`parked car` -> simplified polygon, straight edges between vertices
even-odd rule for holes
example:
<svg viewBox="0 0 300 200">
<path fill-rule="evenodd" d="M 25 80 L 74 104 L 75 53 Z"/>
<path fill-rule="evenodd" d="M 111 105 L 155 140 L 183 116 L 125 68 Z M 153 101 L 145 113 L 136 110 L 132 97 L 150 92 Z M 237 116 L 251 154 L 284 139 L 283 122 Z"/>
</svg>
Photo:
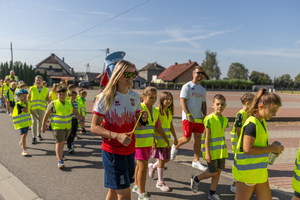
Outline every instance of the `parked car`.
<svg viewBox="0 0 300 200">
<path fill-rule="evenodd" d="M 78 86 L 82 88 L 91 89 L 93 89 L 93 84 L 91 82 L 87 81 L 82 81 L 80 82 L 79 82 Z"/>
</svg>

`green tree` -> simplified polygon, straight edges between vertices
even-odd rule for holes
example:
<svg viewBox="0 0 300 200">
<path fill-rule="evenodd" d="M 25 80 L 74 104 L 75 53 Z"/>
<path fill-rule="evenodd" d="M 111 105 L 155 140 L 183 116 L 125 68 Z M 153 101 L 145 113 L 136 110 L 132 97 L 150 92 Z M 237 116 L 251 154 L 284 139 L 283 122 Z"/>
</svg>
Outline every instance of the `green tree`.
<svg viewBox="0 0 300 200">
<path fill-rule="evenodd" d="M 294 82 L 296 83 L 300 83 L 300 72 L 295 78 Z"/>
<path fill-rule="evenodd" d="M 44 80 L 47 82 L 48 82 L 47 72 L 45 69 L 43 72 L 43 76 L 42 74 Z M 50 83 L 48 83 L 48 84 L 49 84 Z"/>
<path fill-rule="evenodd" d="M 243 64 L 239 63 L 232 63 L 229 68 L 227 75 L 228 78 L 231 79 L 243 79 L 247 80 L 248 79 L 248 75 L 249 71 L 248 70 Z"/>
<path fill-rule="evenodd" d="M 216 58 L 217 54 L 216 52 L 212 52 L 208 50 L 205 52 L 206 56 L 205 60 L 203 60 L 201 66 L 206 74 L 207 74 L 210 79 L 219 79 L 221 75 L 221 71 L 218 65 L 218 62 Z"/>
<path fill-rule="evenodd" d="M 271 78 L 267 74 L 255 71 L 252 71 L 251 75 L 250 75 L 249 79 L 254 82 L 255 85 L 268 85 L 272 84 L 272 82 Z"/>
<path fill-rule="evenodd" d="M 274 84 L 275 88 L 281 88 L 281 87 L 285 88 L 289 88 L 294 86 L 294 83 L 289 74 L 286 74 L 282 75 L 283 76 L 276 78 L 275 76 L 274 80 Z"/>
</svg>

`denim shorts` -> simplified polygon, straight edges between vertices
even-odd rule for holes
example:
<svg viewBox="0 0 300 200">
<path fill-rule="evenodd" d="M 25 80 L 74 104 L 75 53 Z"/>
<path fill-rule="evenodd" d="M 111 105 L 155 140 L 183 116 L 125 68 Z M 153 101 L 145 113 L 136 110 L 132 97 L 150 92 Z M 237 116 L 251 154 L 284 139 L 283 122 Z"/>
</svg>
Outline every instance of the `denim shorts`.
<svg viewBox="0 0 300 200">
<path fill-rule="evenodd" d="M 106 188 L 115 189 L 122 189 L 129 188 L 130 184 L 134 182 L 135 164 L 134 157 L 135 153 L 128 155 L 119 155 L 111 153 L 105 152 L 107 151 L 102 150 L 102 161 L 105 173 L 104 185 Z"/>
<path fill-rule="evenodd" d="M 20 134 L 22 135 L 28 133 L 29 127 L 25 127 L 25 128 L 18 129 L 20 130 Z"/>
</svg>

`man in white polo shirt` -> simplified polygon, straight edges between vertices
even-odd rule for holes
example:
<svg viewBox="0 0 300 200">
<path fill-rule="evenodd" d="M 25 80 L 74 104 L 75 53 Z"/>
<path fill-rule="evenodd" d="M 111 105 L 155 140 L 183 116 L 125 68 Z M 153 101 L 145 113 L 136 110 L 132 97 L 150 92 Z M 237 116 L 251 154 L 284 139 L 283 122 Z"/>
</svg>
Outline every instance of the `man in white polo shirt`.
<svg viewBox="0 0 300 200">
<path fill-rule="evenodd" d="M 201 135 L 204 131 L 204 126 L 203 121 L 207 113 L 206 98 L 206 92 L 205 87 L 201 86 L 200 82 L 203 78 L 204 72 L 200 66 L 195 66 L 192 73 L 193 79 L 189 82 L 183 85 L 180 95 L 180 104 L 182 108 L 182 116 L 183 136 L 178 140 L 178 144 L 175 146 L 173 143 L 171 150 L 171 159 L 174 160 L 179 147 L 184 144 L 190 141 L 192 133 L 194 133 L 194 160 L 192 163 L 192 167 L 196 168 L 200 170 L 205 171 L 206 167 L 199 162 L 199 158 L 201 151 Z"/>
</svg>

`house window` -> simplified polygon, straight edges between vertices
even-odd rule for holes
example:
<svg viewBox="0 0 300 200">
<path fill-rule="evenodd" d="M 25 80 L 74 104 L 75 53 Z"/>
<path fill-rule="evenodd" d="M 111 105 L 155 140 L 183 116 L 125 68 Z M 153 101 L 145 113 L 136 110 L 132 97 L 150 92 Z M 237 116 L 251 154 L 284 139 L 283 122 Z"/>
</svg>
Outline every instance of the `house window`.
<svg viewBox="0 0 300 200">
<path fill-rule="evenodd" d="M 49 69 L 52 69 L 52 66 L 49 66 Z"/>
</svg>

